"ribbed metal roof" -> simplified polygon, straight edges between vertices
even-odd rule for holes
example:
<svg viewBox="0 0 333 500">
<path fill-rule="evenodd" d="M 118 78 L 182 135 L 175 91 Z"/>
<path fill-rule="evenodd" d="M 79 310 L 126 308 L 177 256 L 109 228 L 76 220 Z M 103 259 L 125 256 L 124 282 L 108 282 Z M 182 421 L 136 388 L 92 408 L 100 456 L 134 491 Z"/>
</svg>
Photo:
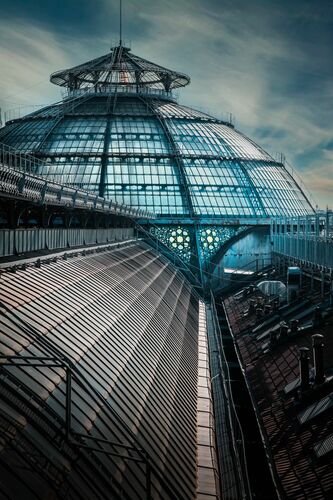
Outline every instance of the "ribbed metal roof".
<svg viewBox="0 0 333 500">
<path fill-rule="evenodd" d="M 0 387 L 0 430 L 3 437 L 0 461 L 0 497 L 33 499 L 42 498 L 121 498 L 125 500 L 147 498 L 147 460 L 151 468 L 151 498 L 176 499 L 194 498 L 196 489 L 198 338 L 198 301 L 191 288 L 179 272 L 142 243 L 135 243 L 118 249 L 70 259 L 15 273 L 3 273 L 0 298 L 4 312 L 0 319 L 0 356 L 18 356 L 6 368 L 2 357 L 2 377 Z M 72 374 L 71 393 L 67 386 L 69 366 Z M 70 397 L 70 412 L 66 414 L 66 395 Z"/>
</svg>

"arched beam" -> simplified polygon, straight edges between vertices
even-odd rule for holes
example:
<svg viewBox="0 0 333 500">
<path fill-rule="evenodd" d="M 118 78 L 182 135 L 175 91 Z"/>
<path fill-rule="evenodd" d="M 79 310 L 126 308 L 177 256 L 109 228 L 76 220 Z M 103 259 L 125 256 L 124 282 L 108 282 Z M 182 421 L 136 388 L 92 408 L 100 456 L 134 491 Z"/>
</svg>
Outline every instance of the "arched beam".
<svg viewBox="0 0 333 500">
<path fill-rule="evenodd" d="M 209 260 L 207 267 L 210 274 L 213 274 L 215 268 L 222 259 L 231 246 L 242 239 L 249 234 L 257 230 L 266 231 L 268 226 L 262 225 L 254 225 L 256 226 L 251 226 L 241 231 L 232 237 L 224 243 L 213 257 Z"/>
</svg>

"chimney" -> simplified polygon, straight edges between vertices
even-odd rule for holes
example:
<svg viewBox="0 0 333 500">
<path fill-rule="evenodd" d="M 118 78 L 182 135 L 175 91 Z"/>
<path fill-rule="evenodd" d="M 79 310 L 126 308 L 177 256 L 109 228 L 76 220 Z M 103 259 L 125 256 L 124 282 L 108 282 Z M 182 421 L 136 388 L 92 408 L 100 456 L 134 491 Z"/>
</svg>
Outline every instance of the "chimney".
<svg viewBox="0 0 333 500">
<path fill-rule="evenodd" d="M 292 319 L 289 321 L 289 325 L 291 333 L 295 334 L 298 330 L 298 328 L 299 320 L 295 319 Z"/>
<path fill-rule="evenodd" d="M 277 330 L 271 330 L 270 333 L 270 345 L 272 345 L 276 344 L 277 340 L 277 336 L 278 332 Z"/>
<path fill-rule="evenodd" d="M 264 309 L 264 314 L 267 315 L 271 313 L 272 311 L 272 306 L 269 304 L 265 304 Z"/>
<path fill-rule="evenodd" d="M 300 359 L 299 357 L 300 374 L 300 382 L 301 392 L 305 391 L 309 389 L 309 361 L 310 357 L 309 354 L 309 349 L 306 347 L 301 347 L 299 350 Z"/>
<path fill-rule="evenodd" d="M 288 303 L 292 302 L 292 301 L 297 299 L 299 295 L 301 282 L 301 271 L 299 267 L 288 267 L 287 272 L 287 293 Z"/>
<path fill-rule="evenodd" d="M 319 385 L 325 381 L 324 364 L 324 344 L 323 339 L 324 339 L 323 335 L 319 334 L 314 334 L 316 335 L 312 335 L 313 357 L 314 361 L 315 375 L 315 384 Z"/>
<path fill-rule="evenodd" d="M 249 314 L 253 313 L 255 310 L 256 303 L 255 299 L 250 299 L 249 303 L 249 307 L 248 310 Z"/>
<path fill-rule="evenodd" d="M 263 308 L 259 307 L 257 307 L 256 310 L 256 318 L 259 319 L 263 317 L 264 313 L 264 312 Z"/>
<path fill-rule="evenodd" d="M 289 328 L 287 324 L 284 321 L 280 323 L 280 327 L 279 330 L 280 334 L 280 338 L 284 338 L 288 336 L 288 332 Z"/>
<path fill-rule="evenodd" d="M 322 313 L 320 306 L 317 306 L 315 309 L 313 319 L 313 326 L 320 326 L 323 320 Z"/>
</svg>

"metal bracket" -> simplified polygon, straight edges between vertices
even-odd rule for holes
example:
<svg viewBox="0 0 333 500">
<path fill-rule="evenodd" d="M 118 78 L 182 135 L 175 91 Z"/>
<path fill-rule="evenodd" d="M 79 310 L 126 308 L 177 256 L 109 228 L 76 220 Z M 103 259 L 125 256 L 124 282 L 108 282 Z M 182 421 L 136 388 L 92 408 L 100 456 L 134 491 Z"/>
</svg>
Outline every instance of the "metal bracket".
<svg viewBox="0 0 333 500">
<path fill-rule="evenodd" d="M 76 376 L 73 370 L 72 363 L 57 357 L 47 356 L 2 356 L 0 358 L 0 367 L 8 367 L 13 366 L 17 367 L 50 368 L 63 368 L 66 374 L 65 381 L 66 386 L 65 399 L 65 438 L 69 445 L 73 445 L 79 448 L 88 449 L 92 451 L 120 458 L 134 462 L 145 464 L 146 472 L 146 496 L 147 500 L 151 500 L 151 467 L 149 455 L 141 449 L 125 444 L 99 438 L 74 432 L 71 425 L 72 417 L 72 381 Z M 112 450 L 106 450 L 100 447 L 101 444 L 124 449 L 124 453 L 117 452 Z M 84 442 L 85 440 L 94 442 L 91 445 Z M 138 456 L 131 456 L 129 452 L 134 452 Z"/>
</svg>

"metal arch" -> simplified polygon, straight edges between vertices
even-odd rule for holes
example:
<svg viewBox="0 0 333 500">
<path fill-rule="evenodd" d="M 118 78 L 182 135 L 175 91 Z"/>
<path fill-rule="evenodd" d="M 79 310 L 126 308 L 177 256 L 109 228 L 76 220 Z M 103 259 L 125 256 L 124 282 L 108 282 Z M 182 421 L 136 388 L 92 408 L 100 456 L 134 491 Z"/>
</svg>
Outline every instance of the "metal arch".
<svg viewBox="0 0 333 500">
<path fill-rule="evenodd" d="M 101 167 L 99 187 L 99 196 L 104 198 L 105 192 L 105 186 L 107 173 L 108 159 L 108 152 L 110 141 L 111 115 L 109 114 L 106 125 L 104 133 L 104 139 L 103 152 L 101 156 Z"/>
<path fill-rule="evenodd" d="M 41 140 L 39 144 L 31 153 L 32 154 L 39 153 L 44 145 L 45 145 L 46 140 L 48 139 L 58 126 L 60 124 L 64 117 L 64 115 L 62 115 L 56 119 L 54 123 L 50 128 L 45 135 Z M 49 118 L 45 118 L 46 120 Z"/>
<path fill-rule="evenodd" d="M 151 102 L 140 95 L 139 97 L 146 105 L 148 109 L 150 109 L 153 114 L 159 122 L 165 135 L 172 150 L 172 156 L 174 157 L 177 168 L 177 176 L 180 182 L 179 183 L 181 189 L 181 193 L 185 209 L 188 208 L 190 217 L 194 217 L 195 215 L 194 208 L 192 202 L 189 186 L 187 180 L 183 161 L 180 153 L 167 124 L 167 119 L 159 113 L 156 110 Z"/>
<path fill-rule="evenodd" d="M 159 122 L 172 149 L 174 159 L 177 166 L 177 176 L 179 180 L 179 185 L 181 189 L 181 194 L 185 210 L 188 209 L 190 218 L 195 219 L 195 213 L 190 191 L 190 187 L 187 181 L 187 179 L 183 160 L 177 145 L 167 124 L 167 118 L 158 113 L 151 102 L 141 97 L 140 98 L 152 112 Z M 199 251 L 198 232 L 198 227 L 196 223 L 194 225 L 194 236 L 193 243 L 194 241 L 193 254 L 195 255 L 196 267 L 199 268 L 201 284 L 203 286 L 203 275 L 202 264 Z"/>
<path fill-rule="evenodd" d="M 244 188 L 246 192 L 248 198 L 251 203 L 255 216 L 260 217 L 265 216 L 263 217 L 268 217 L 267 213 L 257 189 L 249 175 L 246 168 L 243 164 L 243 160 L 239 158 L 239 160 L 232 162 L 240 167 L 241 172 L 242 176 L 244 176 L 247 181 L 248 186 L 246 186 L 244 182 Z M 258 209 L 262 210 L 262 214 L 258 213 Z M 235 172 L 235 176 L 237 177 L 237 172 Z"/>
<path fill-rule="evenodd" d="M 311 194 L 303 183 L 300 177 L 296 174 L 298 178 L 297 180 L 289 171 L 286 167 L 284 163 L 280 162 L 282 163 L 278 163 L 278 166 L 283 168 L 284 173 L 286 173 L 296 186 L 304 197 L 311 209 L 315 212 L 315 210 L 313 206 L 313 202 L 310 201 Z M 303 187 L 300 186 L 300 183 L 303 184 Z"/>
<path fill-rule="evenodd" d="M 218 263 L 232 245 L 244 237 L 251 233 L 256 229 L 266 227 L 266 226 L 259 225 L 255 226 L 253 225 L 241 231 L 233 236 L 223 244 L 221 246 L 217 252 L 213 255 L 209 262 L 210 266 L 213 266 Z"/>
<path fill-rule="evenodd" d="M 202 279 L 202 275 L 200 271 L 200 281 L 197 275 L 191 264 L 187 264 L 178 254 L 142 225 L 133 219 L 133 222 L 137 229 L 138 233 L 142 233 L 145 238 L 147 244 L 156 250 L 158 253 L 163 255 L 170 263 L 174 265 L 177 269 L 189 282 L 200 298 L 204 298 L 203 284 Z M 194 239 L 196 236 L 194 234 Z"/>
<path fill-rule="evenodd" d="M 101 168 L 100 177 L 99 192 L 99 196 L 104 197 L 105 191 L 105 186 L 107 174 L 108 160 L 108 153 L 110 142 L 111 119 L 114 114 L 117 100 L 117 93 L 116 91 L 113 97 L 113 101 L 112 112 L 111 111 L 111 93 L 109 96 L 106 103 L 106 111 L 107 121 L 104 133 L 104 137 L 103 152 L 101 158 Z M 120 45 L 118 51 L 113 50 L 110 66 L 111 70 L 116 58 L 120 60 L 122 56 L 123 51 L 123 47 L 120 40 Z M 120 38 L 121 41 L 121 35 Z"/>
<path fill-rule="evenodd" d="M 209 279 L 209 274 L 213 274 L 216 267 L 219 261 L 221 261 L 224 256 L 230 247 L 234 244 L 239 241 L 244 237 L 250 234 L 256 230 L 265 231 L 269 226 L 267 225 L 260 225 L 256 226 L 251 226 L 245 229 L 232 237 L 222 245 L 218 251 L 207 263 L 208 275 Z"/>
</svg>

